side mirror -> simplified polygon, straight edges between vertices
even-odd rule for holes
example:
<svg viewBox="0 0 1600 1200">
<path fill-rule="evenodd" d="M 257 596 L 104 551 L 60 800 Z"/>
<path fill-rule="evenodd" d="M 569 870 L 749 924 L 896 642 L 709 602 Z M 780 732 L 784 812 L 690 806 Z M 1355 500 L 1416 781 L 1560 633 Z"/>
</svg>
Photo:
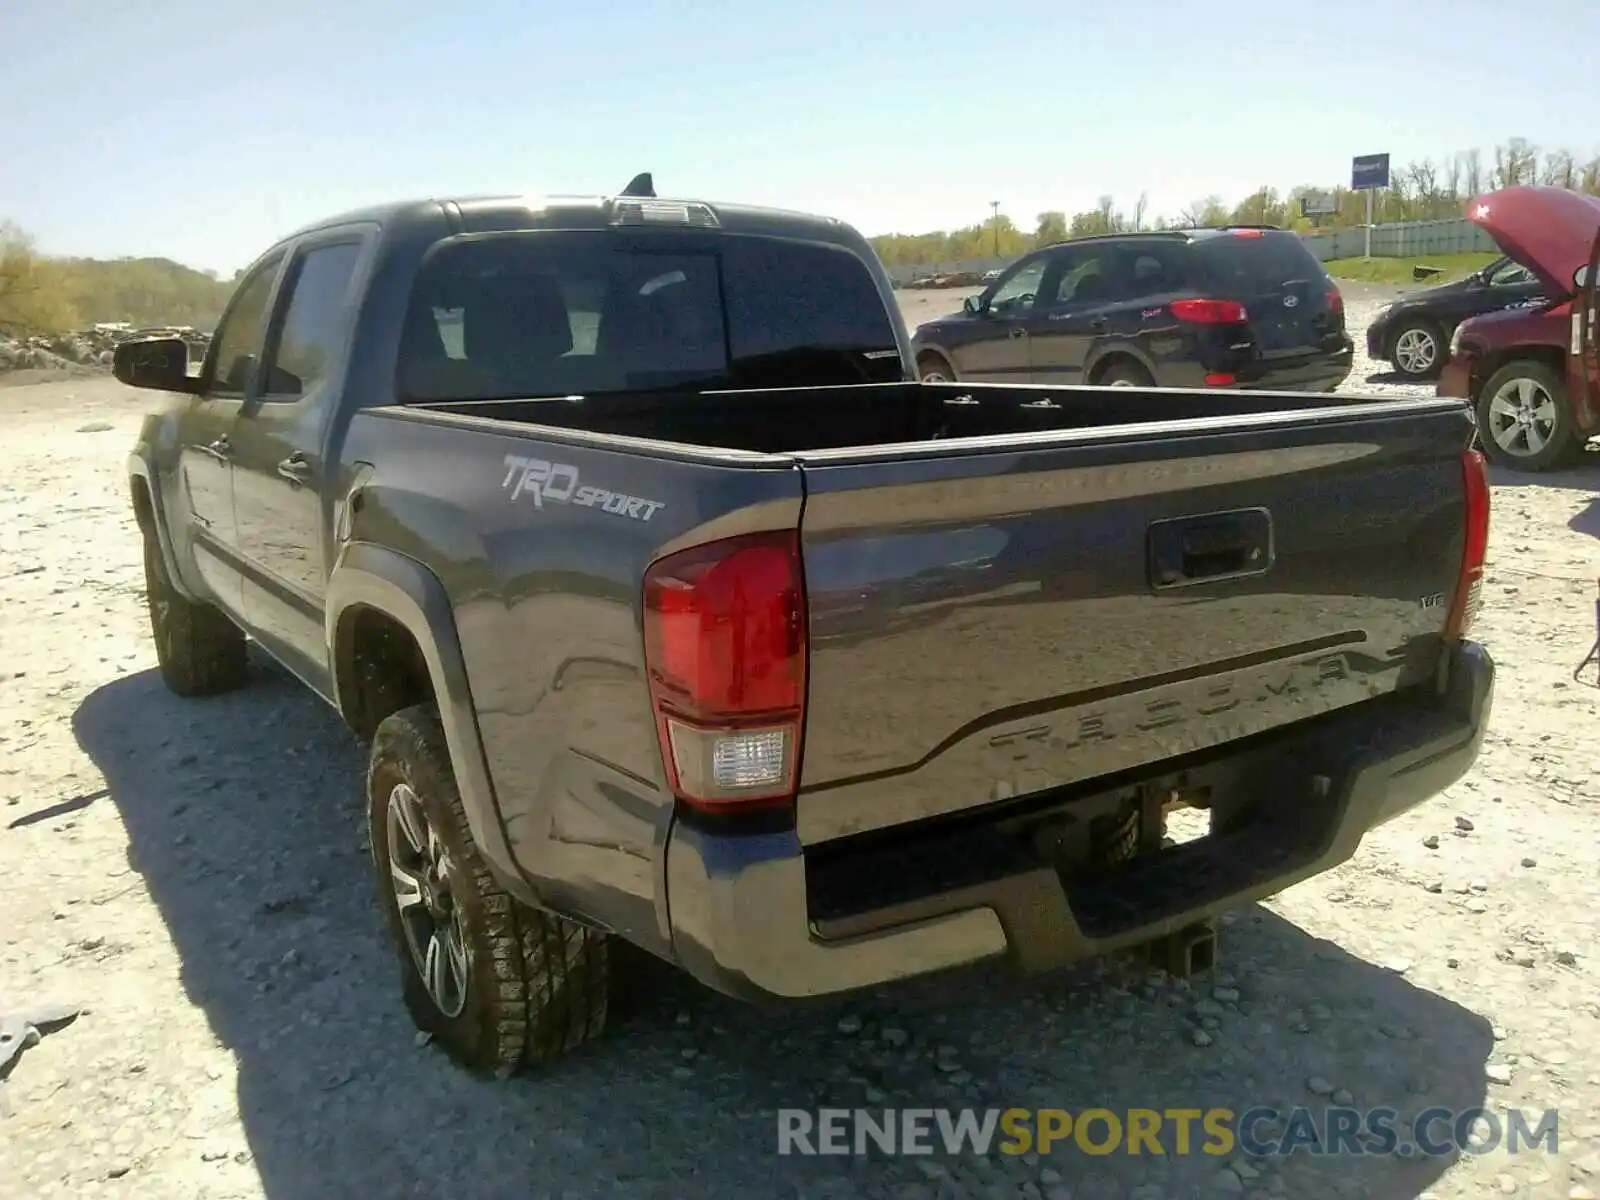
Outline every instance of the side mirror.
<svg viewBox="0 0 1600 1200">
<path fill-rule="evenodd" d="M 121 383 L 136 388 L 174 392 L 195 392 L 197 381 L 188 374 L 189 354 L 187 343 L 177 337 L 152 337 L 126 341 L 116 346 L 113 352 L 113 375 Z"/>
<path fill-rule="evenodd" d="M 1581 290 L 1587 288 L 1589 285 L 1591 274 L 1591 269 L 1589 265 L 1585 265 L 1580 267 L 1574 272 L 1573 281 L 1575 288 Z"/>
<path fill-rule="evenodd" d="M 963 310 L 970 315 L 980 315 L 986 311 L 981 294 L 967 296 L 963 302 Z"/>
</svg>

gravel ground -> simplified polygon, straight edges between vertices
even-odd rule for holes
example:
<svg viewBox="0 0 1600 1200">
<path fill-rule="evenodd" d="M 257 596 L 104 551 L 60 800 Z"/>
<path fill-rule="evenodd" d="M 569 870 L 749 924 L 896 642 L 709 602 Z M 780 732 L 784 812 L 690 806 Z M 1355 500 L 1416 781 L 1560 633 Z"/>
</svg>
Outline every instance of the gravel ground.
<svg viewBox="0 0 1600 1200">
<path fill-rule="evenodd" d="M 1580 1197 L 1600 1192 L 1600 948 L 1594 824 L 1600 761 L 1585 733 L 1598 717 L 1593 671 L 1571 677 L 1591 640 L 1597 468 L 1497 486 L 1486 609 L 1478 629 L 1502 668 L 1495 721 L 1477 769 L 1448 794 L 1373 835 L 1350 864 L 1228 917 L 1217 975 L 1190 984 L 1122 976 L 1102 967 L 1030 979 L 987 968 L 896 990 L 774 1013 L 729 1002 L 664 973 L 640 1015 L 545 1075 L 498 1083 L 473 1081 L 412 1037 L 373 900 L 358 814 L 361 756 L 332 713 L 273 668 L 245 693 L 186 704 L 159 686 L 142 605 L 142 574 L 122 469 L 142 402 L 102 378 L 26 385 L 0 391 L 0 894 L 0 1012 L 65 1001 L 89 1011 L 21 1054 L 0 1102 L 0 1195 L 179 1197 L 975 1197 L 1100 1200 L 1195 1196 Z M 1560 1153 L 1257 1160 L 1122 1155 L 921 1159 L 777 1157 L 778 1107 L 1000 1106 L 1132 1109 L 1325 1105 L 1560 1110 Z M 1377 299 L 1350 288 L 1351 328 L 1360 330 Z M 1402 390 L 1364 364 L 1350 386 Z M 917 309 L 960 301 L 905 294 Z"/>
</svg>

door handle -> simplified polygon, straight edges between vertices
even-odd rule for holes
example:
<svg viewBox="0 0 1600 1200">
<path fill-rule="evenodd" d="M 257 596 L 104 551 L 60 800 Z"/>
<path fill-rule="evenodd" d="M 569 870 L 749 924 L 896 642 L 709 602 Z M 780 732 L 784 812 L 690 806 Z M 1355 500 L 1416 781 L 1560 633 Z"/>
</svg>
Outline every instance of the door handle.
<svg viewBox="0 0 1600 1200">
<path fill-rule="evenodd" d="M 300 452 L 295 452 L 277 464 L 277 474 L 296 486 L 308 484 L 312 476 L 312 467 L 306 456 Z"/>
<path fill-rule="evenodd" d="M 226 435 L 221 435 L 201 448 L 204 452 L 220 461 L 228 461 L 232 455 L 231 443 Z"/>
<path fill-rule="evenodd" d="M 1008 334 L 1009 338 L 1014 339 L 1020 338 L 1026 336 L 1026 329 L 1021 326 L 1014 326 L 1009 329 Z"/>
<path fill-rule="evenodd" d="M 1090 323 L 1092 329 L 1099 330 L 1104 329 L 1107 323 L 1107 319 L 1103 316 L 1095 316 Z"/>
</svg>

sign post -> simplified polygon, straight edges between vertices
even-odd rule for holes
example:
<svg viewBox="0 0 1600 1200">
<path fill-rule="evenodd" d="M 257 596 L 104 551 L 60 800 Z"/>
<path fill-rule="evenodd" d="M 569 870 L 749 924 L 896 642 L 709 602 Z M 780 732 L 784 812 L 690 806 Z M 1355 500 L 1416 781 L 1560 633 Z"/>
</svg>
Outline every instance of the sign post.
<svg viewBox="0 0 1600 1200">
<path fill-rule="evenodd" d="M 1373 196 L 1375 190 L 1388 187 L 1390 182 L 1390 154 L 1384 153 L 1353 157 L 1351 190 L 1366 191 L 1365 260 L 1372 258 Z"/>
</svg>

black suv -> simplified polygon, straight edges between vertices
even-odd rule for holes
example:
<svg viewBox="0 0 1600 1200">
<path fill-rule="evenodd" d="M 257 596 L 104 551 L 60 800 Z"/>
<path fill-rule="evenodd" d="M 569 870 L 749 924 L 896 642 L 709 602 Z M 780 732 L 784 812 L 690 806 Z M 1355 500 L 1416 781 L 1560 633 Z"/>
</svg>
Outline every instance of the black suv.
<svg viewBox="0 0 1600 1200">
<path fill-rule="evenodd" d="M 1298 235 L 1273 227 L 1229 227 L 1086 238 L 1039 249 L 1019 260 L 956 313 L 922 324 L 913 334 L 919 374 L 923 379 L 1201 388 L 1209 386 L 1332 391 L 1348 377 L 1354 356 L 1340 292 Z"/>
<path fill-rule="evenodd" d="M 1506 308 L 1536 307 L 1544 303 L 1544 287 L 1528 269 L 1505 256 L 1459 281 L 1413 292 L 1379 309 L 1366 334 L 1368 354 L 1372 359 L 1389 361 L 1397 373 L 1414 381 L 1435 378 L 1449 357 L 1448 348 L 1454 329 L 1467 318 Z"/>
</svg>

